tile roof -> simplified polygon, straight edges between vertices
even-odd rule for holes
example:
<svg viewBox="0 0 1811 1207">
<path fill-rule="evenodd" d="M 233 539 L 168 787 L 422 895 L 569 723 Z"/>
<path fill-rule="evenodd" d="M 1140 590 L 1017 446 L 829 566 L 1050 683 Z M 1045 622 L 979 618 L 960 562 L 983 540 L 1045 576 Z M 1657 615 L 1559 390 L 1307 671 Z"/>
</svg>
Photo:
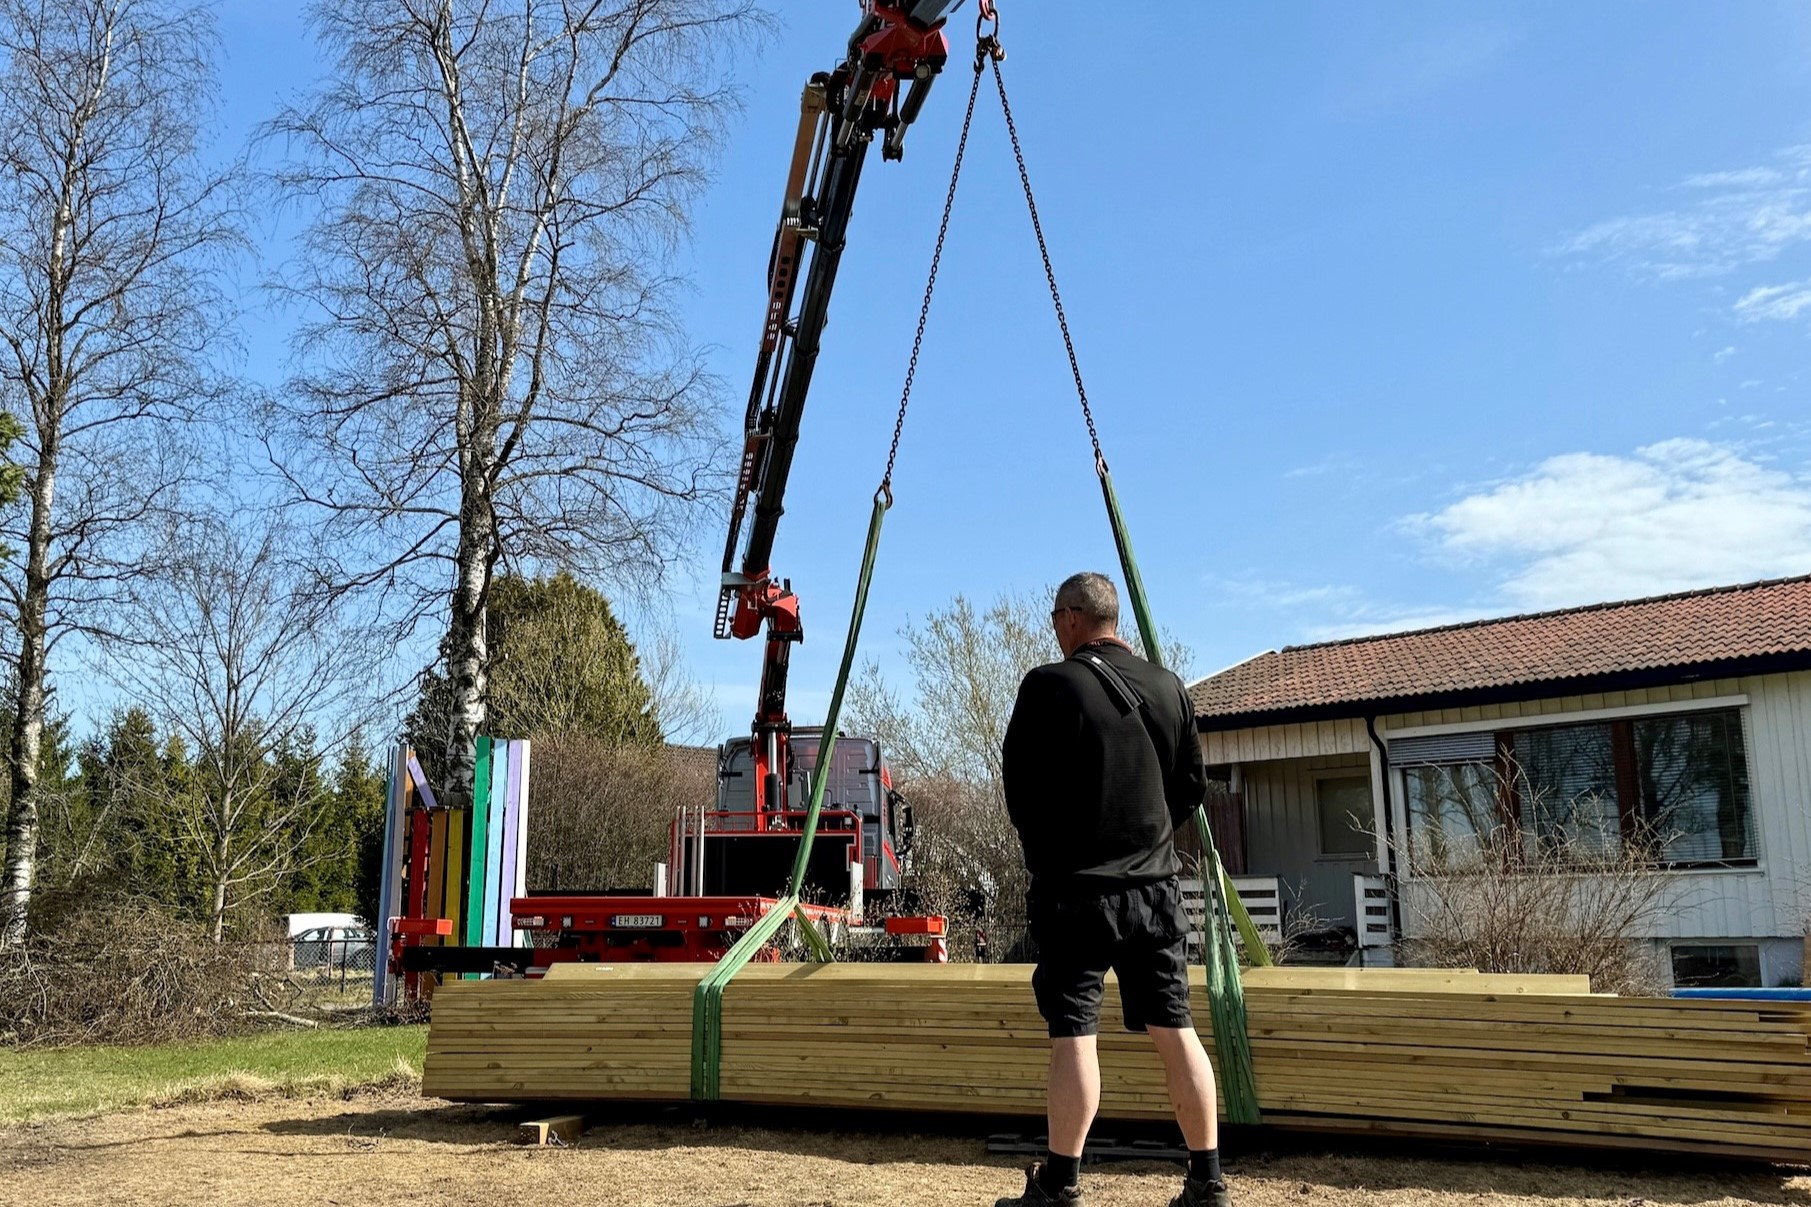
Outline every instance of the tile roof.
<svg viewBox="0 0 1811 1207">
<path fill-rule="evenodd" d="M 714 780 L 717 774 L 718 758 L 718 748 L 709 746 L 697 746 L 668 743 L 664 748 L 673 768 L 678 770 L 707 775 Z"/>
<path fill-rule="evenodd" d="M 1671 669 L 1811 664 L 1811 575 L 1800 577 L 1282 649 L 1267 652 L 1193 684 L 1190 691 L 1203 727 L 1230 728 L 1232 719 L 1248 724 L 1373 713 L 1376 703 L 1488 694 L 1493 698 L 1550 694 L 1527 689 L 1543 685 L 1583 687 L 1578 681 L 1606 682 L 1643 673 L 1651 678 Z"/>
</svg>

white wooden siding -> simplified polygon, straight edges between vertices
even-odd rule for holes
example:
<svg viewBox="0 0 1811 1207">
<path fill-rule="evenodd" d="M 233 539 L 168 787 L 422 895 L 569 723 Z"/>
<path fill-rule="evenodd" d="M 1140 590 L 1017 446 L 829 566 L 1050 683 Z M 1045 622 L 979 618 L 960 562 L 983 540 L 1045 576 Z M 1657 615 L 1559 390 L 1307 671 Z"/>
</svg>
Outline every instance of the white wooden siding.
<svg viewBox="0 0 1811 1207">
<path fill-rule="evenodd" d="M 1288 758 L 1359 754 L 1369 749 L 1370 743 L 1363 719 L 1350 719 L 1280 725 L 1202 734 L 1205 761 L 1210 765 L 1245 763 Z"/>
<path fill-rule="evenodd" d="M 1759 868 L 1684 872 L 1676 874 L 1662 918 L 1650 937 L 1658 939 L 1800 937 L 1811 917 L 1811 672 L 1795 672 L 1490 706 L 1461 710 L 1434 710 L 1379 718 L 1380 736 L 1426 726 L 1466 722 L 1488 727 L 1490 722 L 1606 710 L 1710 701 L 1735 696 L 1748 697 L 1743 712 L 1753 804 L 1760 846 Z M 1398 836 L 1405 832 L 1406 818 L 1400 773 L 1391 775 Z"/>
<path fill-rule="evenodd" d="M 1760 869 L 1680 873 L 1656 939 L 1801 937 L 1811 919 L 1811 670 L 1520 702 L 1388 715 L 1377 719 L 1378 736 L 1433 725 L 1466 724 L 1490 729 L 1492 722 L 1746 696 L 1744 723 L 1760 847 Z M 1274 726 L 1201 735 L 1204 754 L 1209 764 L 1236 764 L 1245 802 L 1248 866 L 1253 874 L 1280 874 L 1295 894 L 1330 921 L 1350 921 L 1352 861 L 1320 861 L 1313 773 L 1334 768 L 1372 769 L 1374 797 L 1382 781 L 1363 718 Z M 1405 818 L 1400 775 L 1392 774 L 1390 788 L 1398 836 L 1404 832 Z"/>
</svg>

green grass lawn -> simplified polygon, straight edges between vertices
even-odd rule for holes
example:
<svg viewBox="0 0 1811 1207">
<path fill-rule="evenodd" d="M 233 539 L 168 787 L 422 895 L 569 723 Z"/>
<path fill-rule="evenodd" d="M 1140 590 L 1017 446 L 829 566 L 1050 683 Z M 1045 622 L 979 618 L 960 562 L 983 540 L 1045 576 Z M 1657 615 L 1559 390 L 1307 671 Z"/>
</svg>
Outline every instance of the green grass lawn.
<svg viewBox="0 0 1811 1207">
<path fill-rule="evenodd" d="M 275 1032 L 221 1040 L 136 1047 L 90 1047 L 22 1051 L 0 1050 L 0 1124 L 96 1112 L 237 1090 L 341 1089 L 395 1078 L 405 1063 L 410 1074 L 419 1072 L 425 1051 L 425 1026 Z"/>
</svg>

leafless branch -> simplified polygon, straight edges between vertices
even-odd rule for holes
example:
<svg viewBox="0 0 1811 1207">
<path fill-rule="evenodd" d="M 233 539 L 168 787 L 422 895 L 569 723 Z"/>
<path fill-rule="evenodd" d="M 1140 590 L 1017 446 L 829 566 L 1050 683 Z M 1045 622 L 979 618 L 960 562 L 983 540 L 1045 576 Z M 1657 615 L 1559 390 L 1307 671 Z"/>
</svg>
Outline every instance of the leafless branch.
<svg viewBox="0 0 1811 1207">
<path fill-rule="evenodd" d="M 458 699 L 447 759 L 455 794 L 470 782 L 470 739 L 482 722 L 487 651 L 484 618 L 490 573 L 500 562 L 532 573 L 563 569 L 621 594 L 649 592 L 684 548 L 699 502 L 720 487 L 715 384 L 683 342 L 672 312 L 677 283 L 664 269 L 737 98 L 725 81 L 734 58 L 766 20 L 747 0 L 513 0 L 321 0 L 310 9 L 315 31 L 336 64 L 328 81 L 264 127 L 265 145 L 280 153 L 272 179 L 283 194 L 316 207 L 296 260 L 275 289 L 304 314 L 296 344 L 300 369 L 268 416 L 276 475 L 339 554 L 320 570 L 326 592 L 377 591 L 399 629 L 444 624 L 443 656 Z"/>
</svg>

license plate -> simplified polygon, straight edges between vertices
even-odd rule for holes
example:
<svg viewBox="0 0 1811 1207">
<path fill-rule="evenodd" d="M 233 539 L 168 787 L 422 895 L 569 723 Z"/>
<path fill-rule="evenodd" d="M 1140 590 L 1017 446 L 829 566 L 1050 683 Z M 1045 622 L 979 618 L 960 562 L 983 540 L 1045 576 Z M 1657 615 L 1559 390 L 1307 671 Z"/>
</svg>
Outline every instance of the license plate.
<svg viewBox="0 0 1811 1207">
<path fill-rule="evenodd" d="M 613 915 L 612 924 L 616 928 L 635 929 L 649 929 L 662 927 L 665 918 L 661 915 L 643 914 Z"/>
</svg>

